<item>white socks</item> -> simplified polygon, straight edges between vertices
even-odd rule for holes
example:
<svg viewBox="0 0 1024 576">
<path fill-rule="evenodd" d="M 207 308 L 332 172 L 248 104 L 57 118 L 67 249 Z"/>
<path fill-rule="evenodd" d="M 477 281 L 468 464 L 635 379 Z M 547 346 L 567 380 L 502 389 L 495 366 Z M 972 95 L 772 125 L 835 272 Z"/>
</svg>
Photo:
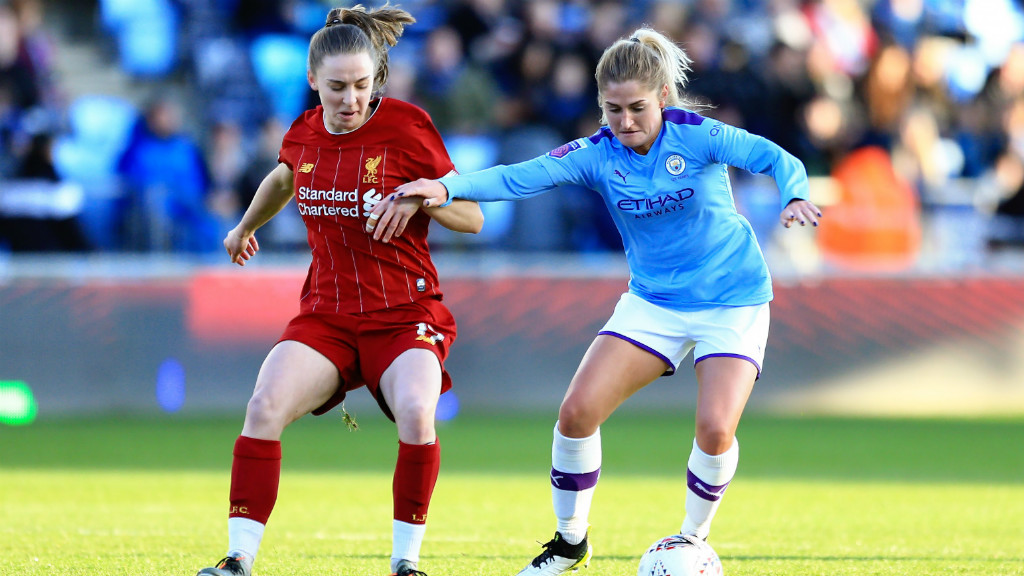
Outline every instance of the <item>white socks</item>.
<svg viewBox="0 0 1024 576">
<path fill-rule="evenodd" d="M 229 549 L 228 556 L 242 555 L 251 568 L 259 548 L 265 529 L 265 525 L 257 521 L 242 517 L 229 517 L 228 522 Z"/>
<path fill-rule="evenodd" d="M 568 544 L 577 544 L 585 538 L 589 527 L 588 519 L 594 491 L 599 477 L 601 464 L 601 452 L 600 429 L 590 437 L 579 439 L 565 437 L 559 432 L 557 422 L 554 431 L 551 478 L 553 506 L 557 521 L 557 530 Z"/>
<path fill-rule="evenodd" d="M 681 527 L 681 534 L 693 534 L 700 538 L 707 538 L 712 520 L 723 496 L 737 469 L 739 454 L 738 440 L 734 438 L 731 447 L 720 455 L 708 455 L 699 448 L 695 439 L 688 463 L 687 478 L 686 515 Z"/>
<path fill-rule="evenodd" d="M 393 519 L 393 548 L 391 558 L 391 572 L 395 572 L 399 561 L 404 559 L 417 565 L 419 560 L 419 556 L 426 529 L 426 524 L 413 524 Z"/>
</svg>

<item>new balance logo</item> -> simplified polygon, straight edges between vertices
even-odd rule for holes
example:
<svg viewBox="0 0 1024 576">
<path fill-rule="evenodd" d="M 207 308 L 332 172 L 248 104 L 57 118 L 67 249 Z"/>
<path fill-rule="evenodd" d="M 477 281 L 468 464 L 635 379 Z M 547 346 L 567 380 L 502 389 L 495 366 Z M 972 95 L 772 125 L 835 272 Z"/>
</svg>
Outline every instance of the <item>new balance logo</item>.
<svg viewBox="0 0 1024 576">
<path fill-rule="evenodd" d="M 304 163 L 299 167 L 298 171 L 301 173 L 309 173 L 313 171 L 314 165 L 313 163 Z"/>
</svg>

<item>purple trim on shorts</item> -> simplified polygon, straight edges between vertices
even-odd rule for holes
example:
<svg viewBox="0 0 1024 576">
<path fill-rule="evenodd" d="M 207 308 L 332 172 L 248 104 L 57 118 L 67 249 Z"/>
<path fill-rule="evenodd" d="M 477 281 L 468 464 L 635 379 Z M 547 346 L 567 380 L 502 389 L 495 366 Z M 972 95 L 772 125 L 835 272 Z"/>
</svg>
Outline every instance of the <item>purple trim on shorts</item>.
<svg viewBox="0 0 1024 576">
<path fill-rule="evenodd" d="M 663 374 L 663 376 L 668 376 L 674 374 L 675 370 L 675 367 L 671 360 L 659 352 L 642 343 L 616 332 L 603 330 L 598 332 L 598 335 L 606 335 L 613 336 L 628 342 L 650 353 L 663 360 L 669 367 Z"/>
<path fill-rule="evenodd" d="M 728 486 L 730 482 L 718 486 L 707 484 L 702 481 L 688 468 L 687 473 L 687 485 L 688 489 L 704 500 L 714 502 L 720 500 Z"/>
<path fill-rule="evenodd" d="M 761 374 L 761 366 L 756 361 L 749 357 L 744 355 L 728 353 L 714 353 L 712 354 L 708 354 L 695 360 L 694 364 L 696 364 L 703 360 L 714 357 L 726 357 L 735 358 L 747 361 L 754 365 L 757 370 L 757 374 L 756 378 L 759 379 Z"/>
<path fill-rule="evenodd" d="M 600 473 L 600 468 L 592 472 L 577 474 L 562 472 L 552 468 L 550 474 L 550 478 L 552 486 L 561 490 L 578 492 L 592 488 L 597 484 Z"/>
</svg>

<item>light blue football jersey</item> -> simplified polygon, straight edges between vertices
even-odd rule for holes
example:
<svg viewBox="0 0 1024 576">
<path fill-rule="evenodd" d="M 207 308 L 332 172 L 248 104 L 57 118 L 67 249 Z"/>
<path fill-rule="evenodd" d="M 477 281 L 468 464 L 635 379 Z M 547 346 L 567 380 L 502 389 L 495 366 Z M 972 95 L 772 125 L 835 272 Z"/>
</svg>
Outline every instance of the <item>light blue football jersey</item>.
<svg viewBox="0 0 1024 576">
<path fill-rule="evenodd" d="M 781 193 L 781 208 L 794 198 L 808 198 L 808 182 L 805 168 L 799 160 L 769 140 L 687 110 L 670 107 L 664 111 L 662 129 L 646 156 L 622 145 L 606 126 L 588 138 L 579 138 L 533 160 L 440 179 L 449 191 L 449 197 L 480 201 L 517 200 L 549 191 L 559 185 L 573 183 L 600 193 L 623 240 L 630 273 L 629 291 L 654 304 L 677 310 L 697 310 L 720 306 L 756 305 L 773 299 L 770 274 L 750 223 L 735 209 L 727 165 L 773 177 Z"/>
</svg>

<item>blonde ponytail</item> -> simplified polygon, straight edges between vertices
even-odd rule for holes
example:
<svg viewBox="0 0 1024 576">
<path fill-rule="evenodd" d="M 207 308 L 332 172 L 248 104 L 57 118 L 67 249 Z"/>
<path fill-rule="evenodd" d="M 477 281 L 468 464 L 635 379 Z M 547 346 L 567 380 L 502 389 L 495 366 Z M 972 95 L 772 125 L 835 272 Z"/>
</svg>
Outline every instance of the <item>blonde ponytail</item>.
<svg viewBox="0 0 1024 576">
<path fill-rule="evenodd" d="M 610 83 L 633 81 L 650 90 L 659 90 L 663 86 L 669 87 L 666 105 L 685 107 L 693 109 L 706 107 L 686 99 L 684 92 L 692 60 L 679 46 L 662 34 L 648 27 L 642 27 L 631 34 L 629 38 L 621 39 L 605 50 L 598 63 L 595 74 L 599 93 L 599 104 L 602 108 L 602 124 L 608 123 L 603 111 L 603 90 Z"/>
</svg>

